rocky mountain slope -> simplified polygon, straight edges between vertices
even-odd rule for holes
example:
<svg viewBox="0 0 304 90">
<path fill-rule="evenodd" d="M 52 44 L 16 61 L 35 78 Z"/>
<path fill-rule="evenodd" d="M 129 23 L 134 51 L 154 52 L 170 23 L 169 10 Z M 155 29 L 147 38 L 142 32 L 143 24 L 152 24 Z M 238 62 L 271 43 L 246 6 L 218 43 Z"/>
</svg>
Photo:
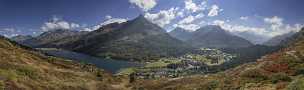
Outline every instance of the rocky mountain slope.
<svg viewBox="0 0 304 90">
<path fill-rule="evenodd" d="M 282 35 L 276 36 L 267 41 L 268 42 L 263 43 L 263 45 L 272 46 L 277 46 L 281 44 L 283 42 L 285 42 L 283 41 L 289 38 L 295 34 L 297 32 L 289 32 L 291 33 L 287 33 Z"/>
<path fill-rule="evenodd" d="M 237 36 L 235 36 L 224 30 L 219 26 L 210 25 L 201 28 L 195 31 L 192 36 L 187 42 L 195 46 L 196 47 L 200 47 L 217 48 L 235 48 L 248 47 L 254 45 L 249 41 L 247 40 Z"/>
<path fill-rule="evenodd" d="M 49 31 L 45 32 L 40 35 L 36 37 L 31 38 L 17 41 L 18 42 L 24 45 L 32 47 L 45 47 L 45 45 L 56 44 L 62 42 L 62 41 L 59 40 L 63 39 L 69 37 L 69 41 L 71 41 L 79 38 L 77 37 L 83 35 L 84 35 L 88 33 L 89 32 L 81 31 L 64 30 L 52 30 L 54 31 Z M 59 42 L 57 41 L 61 41 Z"/>
<path fill-rule="evenodd" d="M 20 35 L 13 37 L 10 39 L 17 42 L 21 42 L 21 43 L 26 40 L 32 39 L 33 37 L 29 35 Z"/>
<path fill-rule="evenodd" d="M 191 38 L 193 33 L 189 31 L 185 30 L 181 28 L 177 28 L 172 31 L 168 33 L 173 37 L 183 41 L 186 41 Z"/>
<path fill-rule="evenodd" d="M 140 16 L 135 19 L 121 24 L 115 23 L 107 25 L 103 27 L 98 30 L 91 32 L 80 39 L 76 41 L 64 44 L 59 47 L 63 48 L 96 56 L 104 57 L 108 57 L 121 59 L 134 60 L 140 61 L 145 60 L 156 60 L 161 57 L 170 56 L 175 56 L 183 54 L 190 50 L 191 46 L 188 45 L 179 40 L 172 37 L 164 30 L 160 27 L 150 22 L 143 16 Z"/>
</svg>

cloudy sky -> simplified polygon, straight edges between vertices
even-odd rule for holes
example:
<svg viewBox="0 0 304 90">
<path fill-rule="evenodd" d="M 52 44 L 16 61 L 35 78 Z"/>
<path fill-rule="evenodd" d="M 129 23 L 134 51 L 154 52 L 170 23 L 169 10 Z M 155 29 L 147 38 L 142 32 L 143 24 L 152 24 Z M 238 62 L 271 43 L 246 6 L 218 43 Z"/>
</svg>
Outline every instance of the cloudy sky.
<svg viewBox="0 0 304 90">
<path fill-rule="evenodd" d="M 170 31 L 177 27 L 180 27 L 190 31 L 193 31 L 205 25 L 219 25 L 228 31 L 240 36 L 245 36 L 250 40 L 257 43 L 260 43 L 274 36 L 298 30 L 302 27 L 304 23 L 303 0 L 0 0 L 0 34 L 7 36 L 12 36 L 20 34 L 26 34 L 33 35 L 38 34 L 44 31 L 59 29 L 84 30 L 93 30 L 105 24 L 116 22 L 124 22 L 135 18 L 142 13 L 146 18 L 162 27 L 168 31 Z"/>
</svg>

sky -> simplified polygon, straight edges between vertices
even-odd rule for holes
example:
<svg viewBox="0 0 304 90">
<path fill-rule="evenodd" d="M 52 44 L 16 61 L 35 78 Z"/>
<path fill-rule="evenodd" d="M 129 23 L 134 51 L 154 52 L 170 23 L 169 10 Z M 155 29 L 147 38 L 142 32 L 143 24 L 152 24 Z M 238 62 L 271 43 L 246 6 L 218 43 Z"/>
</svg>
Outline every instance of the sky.
<svg viewBox="0 0 304 90">
<path fill-rule="evenodd" d="M 168 31 L 170 31 L 177 27 L 183 28 L 190 31 L 194 31 L 197 29 L 206 25 L 219 25 L 224 29 L 234 34 L 245 38 L 255 43 L 261 43 L 275 36 L 284 34 L 293 31 L 297 31 L 304 25 L 304 12 L 302 12 L 304 0 L 0 0 L 0 34 L 9 37 L 20 35 L 37 35 L 42 32 L 59 29 L 81 30 L 88 31 L 95 30 L 103 25 L 115 22 L 123 22 L 134 19 L 141 14 L 145 16 L 147 19 Z"/>
</svg>

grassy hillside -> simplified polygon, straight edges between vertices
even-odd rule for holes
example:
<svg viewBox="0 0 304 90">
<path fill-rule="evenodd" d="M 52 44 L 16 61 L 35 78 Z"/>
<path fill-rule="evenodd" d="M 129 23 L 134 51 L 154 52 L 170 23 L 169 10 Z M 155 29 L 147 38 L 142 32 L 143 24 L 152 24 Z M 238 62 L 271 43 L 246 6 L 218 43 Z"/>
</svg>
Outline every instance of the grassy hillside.
<svg viewBox="0 0 304 90">
<path fill-rule="evenodd" d="M 159 80 L 151 80 L 147 81 L 147 80 L 142 81 L 140 80 L 134 83 L 135 88 L 139 89 L 141 88 L 145 88 L 149 90 L 209 90 L 303 90 L 304 88 L 304 75 L 303 77 L 304 71 L 304 32 L 299 32 L 294 40 L 290 44 L 288 48 L 283 49 L 278 52 L 267 55 L 257 61 L 257 62 L 245 64 L 229 70 L 215 74 L 194 76 L 183 78 L 168 80 L 169 79 Z"/>
<path fill-rule="evenodd" d="M 53 57 L 49 57 L 35 51 L 28 49 L 24 49 L 24 47 L 20 46 L 15 43 L 10 41 L 5 38 L 1 37 L 0 40 L 0 89 L 11 90 L 18 90 L 22 89 L 31 90 L 83 90 L 87 89 L 92 90 L 116 90 L 110 85 L 115 84 L 114 80 L 111 75 L 108 74 L 101 70 L 97 69 L 93 66 L 89 65 L 83 65 L 75 63 L 58 58 Z"/>
</svg>

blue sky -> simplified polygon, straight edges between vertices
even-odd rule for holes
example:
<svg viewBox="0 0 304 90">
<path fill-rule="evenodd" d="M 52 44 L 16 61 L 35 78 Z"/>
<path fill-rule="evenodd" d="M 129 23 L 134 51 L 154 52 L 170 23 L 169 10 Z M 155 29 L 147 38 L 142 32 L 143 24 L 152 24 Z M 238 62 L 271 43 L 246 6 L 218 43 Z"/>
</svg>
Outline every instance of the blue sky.
<svg viewBox="0 0 304 90">
<path fill-rule="evenodd" d="M 302 12 L 304 0 L 0 0 L 0 34 L 8 36 L 13 36 L 19 34 L 38 34 L 41 32 L 59 28 L 83 30 L 93 30 L 105 24 L 118 21 L 121 22 L 135 18 L 140 14 L 144 14 L 146 18 L 152 22 L 157 24 L 169 31 L 177 27 L 181 27 L 186 29 L 192 31 L 205 25 L 213 24 L 222 26 L 226 30 L 250 40 L 259 43 L 264 41 L 274 36 L 283 34 L 291 31 L 295 31 L 304 25 L 304 12 Z M 243 36 L 247 34 L 253 35 L 250 37 Z"/>
</svg>

